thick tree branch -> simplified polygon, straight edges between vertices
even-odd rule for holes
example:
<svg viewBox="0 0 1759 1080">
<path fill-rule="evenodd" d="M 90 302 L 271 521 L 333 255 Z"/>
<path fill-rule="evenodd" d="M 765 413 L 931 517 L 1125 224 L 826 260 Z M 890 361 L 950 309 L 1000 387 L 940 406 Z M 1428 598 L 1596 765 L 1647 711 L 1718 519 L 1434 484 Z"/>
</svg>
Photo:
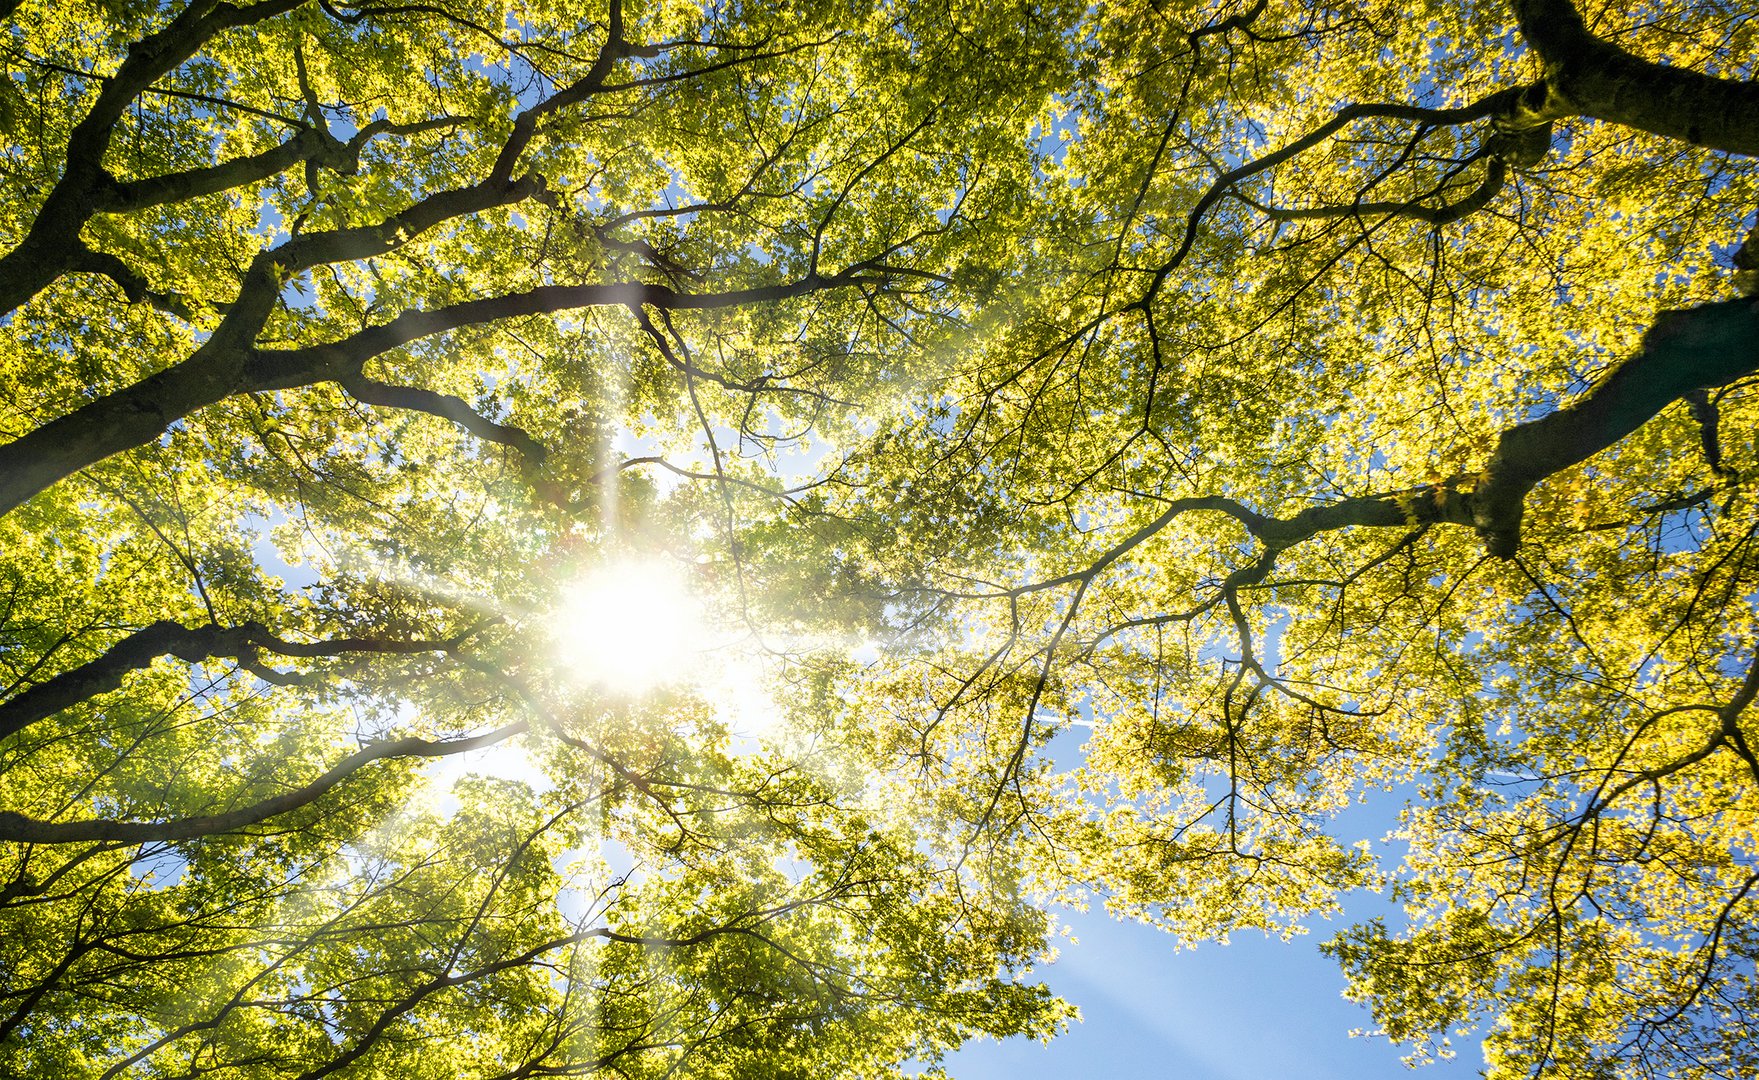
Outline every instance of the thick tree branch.
<svg viewBox="0 0 1759 1080">
<path fill-rule="evenodd" d="M 1723 464 L 1720 440 L 1720 411 L 1717 403 L 1705 389 L 1700 388 L 1687 392 L 1685 398 L 1693 418 L 1699 424 L 1700 444 L 1706 463 L 1717 476 L 1732 477 L 1734 472 Z"/>
<path fill-rule="evenodd" d="M 290 350 L 260 350 L 222 340 L 219 332 L 189 359 L 46 423 L 0 449 L 0 515 L 56 482 L 112 455 L 157 439 L 171 422 L 235 394 L 288 389 L 352 377 L 368 359 L 419 339 L 468 325 L 594 306 L 655 307 L 671 310 L 710 310 L 771 302 L 875 281 L 858 267 L 831 276 L 808 275 L 793 282 L 713 293 L 681 293 L 665 286 L 637 283 L 542 286 L 526 292 L 471 301 L 429 311 L 412 311 L 336 342 Z"/>
<path fill-rule="evenodd" d="M 96 209 L 102 213 L 124 213 L 221 192 L 267 179 L 302 161 L 319 158 L 341 170 L 349 164 L 349 158 L 338 153 L 327 133 L 319 129 L 305 128 L 281 144 L 253 155 L 221 162 L 211 166 L 130 181 L 110 183 L 96 194 Z"/>
<path fill-rule="evenodd" d="M 516 164 L 534 136 L 541 117 L 573 105 L 602 90 L 618 59 L 633 54 L 637 49 L 625 39 L 621 0 L 609 0 L 606 39 L 590 68 L 582 77 L 548 98 L 519 113 L 514 122 L 513 130 L 502 147 L 487 179 L 490 184 L 504 185 L 511 182 Z"/>
<path fill-rule="evenodd" d="M 218 814 L 157 821 L 130 821 L 103 819 L 63 822 L 43 821 L 10 811 L 0 811 L 0 840 L 37 844 L 52 844 L 102 841 L 128 843 L 173 842 L 234 832 L 310 804 L 372 762 L 394 758 L 436 758 L 472 751 L 496 744 L 529 730 L 529 722 L 520 720 L 474 737 L 438 741 L 409 737 L 367 744 L 307 784 L 254 804 Z"/>
<path fill-rule="evenodd" d="M 67 269 L 97 274 L 109 279 L 119 288 L 130 303 L 147 303 L 157 309 L 187 322 L 195 321 L 195 312 L 183 297 L 153 290 L 145 278 L 130 267 L 120 258 L 112 254 L 82 247 L 71 254 Z"/>
<path fill-rule="evenodd" d="M 215 349 L 213 338 L 188 359 L 125 388 L 96 399 L 73 412 L 43 424 L 0 448 L 0 515 L 7 512 L 54 483 L 113 454 L 156 440 L 171 422 L 246 389 L 242 349 Z"/>
<path fill-rule="evenodd" d="M 118 688 L 127 672 L 146 668 L 160 656 L 174 656 L 194 664 L 219 653 L 235 654 L 244 648 L 246 636 L 242 628 L 199 627 L 191 628 L 170 620 L 161 620 L 133 633 L 95 659 L 34 686 L 0 704 L 0 739 L 9 736 L 29 725 L 83 701 Z"/>
<path fill-rule="evenodd" d="M 64 709 L 119 688 L 128 672 L 144 669 L 159 657 L 172 656 L 192 664 L 216 657 L 234 657 L 253 665 L 258 649 L 289 657 L 318 658 L 363 653 L 406 655 L 455 649 L 469 634 L 440 641 L 349 638 L 307 642 L 291 642 L 272 634 L 260 624 L 248 623 L 234 627 L 208 626 L 188 627 L 172 620 L 160 620 L 129 635 L 96 658 L 23 691 L 0 705 L 0 740 Z"/>
<path fill-rule="evenodd" d="M 256 154 L 200 168 L 129 181 L 111 182 L 96 195 L 98 213 L 126 213 L 230 190 L 266 180 L 302 162 L 310 166 L 321 166 L 344 176 L 358 173 L 361 153 L 372 139 L 384 134 L 407 135 L 456 126 L 464 122 L 458 117 L 442 116 L 415 123 L 395 124 L 381 118 L 370 123 L 344 143 L 320 127 L 305 127 L 287 141 Z"/>
<path fill-rule="evenodd" d="M 499 424 L 480 414 L 461 398 L 423 388 L 393 385 L 351 374 L 339 380 L 343 388 L 362 403 L 381 407 L 422 412 L 449 420 L 481 439 L 518 450 L 521 476 L 550 501 L 565 505 L 567 495 L 558 486 L 542 482 L 540 472 L 549 452 L 547 447 L 518 426 Z"/>
<path fill-rule="evenodd" d="M 106 79 L 88 114 L 74 127 L 69 139 L 63 174 L 46 198 L 26 236 L 16 248 L 0 257 L 0 315 L 14 310 L 65 271 L 79 246 L 79 235 L 85 223 L 100 210 L 113 181 L 102 164 L 117 123 L 132 102 L 156 80 L 185 61 L 219 32 L 271 18 L 300 6 L 305 0 L 270 0 L 242 7 L 216 0 L 195 0 L 165 27 L 134 44 L 115 74 Z"/>
<path fill-rule="evenodd" d="M 1235 506 L 1215 505 L 1228 500 L 1184 500 L 1211 504 L 1192 508 L 1221 509 L 1240 521 L 1271 550 L 1280 550 L 1325 531 L 1358 526 L 1470 525 L 1484 538 L 1488 554 L 1508 559 L 1517 551 L 1525 497 L 1539 482 L 1614 445 L 1692 390 L 1714 388 L 1759 370 L 1759 299 L 1742 298 L 1661 313 L 1644 339 L 1642 349 L 1576 402 L 1544 417 L 1504 430 L 1489 466 L 1475 479 L 1460 475 L 1439 484 L 1385 494 L 1353 497 L 1309 508 L 1288 519 L 1267 518 Z M 1175 514 L 1170 511 L 1155 523 L 1160 528 Z"/>
<path fill-rule="evenodd" d="M 1423 200 L 1445 193 L 1439 188 L 1415 199 L 1396 201 L 1364 201 L 1346 205 L 1288 208 L 1263 205 L 1244 196 L 1237 196 L 1270 219 L 1279 221 L 1326 220 L 1388 216 L 1415 219 L 1437 228 L 1450 224 L 1483 209 L 1501 190 L 1506 182 L 1507 166 L 1501 157 L 1490 157 L 1484 179 L 1468 194 L 1452 202 L 1444 202 L 1436 206 L 1425 206 Z"/>
<path fill-rule="evenodd" d="M 1225 496 L 1194 496 L 1171 501 L 1165 510 L 1076 571 L 996 592 L 943 592 L 947 596 L 971 598 L 1013 598 L 1070 585 L 1084 586 L 1177 519 L 1192 512 L 1218 512 L 1234 519 L 1265 547 L 1260 559 L 1229 576 L 1228 587 L 1256 584 L 1266 576 L 1280 552 L 1324 532 L 1356 527 L 1418 527 L 1435 524 L 1471 526 L 1484 538 L 1488 554 L 1508 559 L 1517 551 L 1525 496 L 1541 481 L 1612 446 L 1690 391 L 1719 386 L 1759 370 L 1759 299 L 1744 298 L 1662 313 L 1644 340 L 1643 348 L 1581 399 L 1549 415 L 1503 431 L 1494 457 L 1483 474 L 1460 474 L 1442 482 L 1390 492 L 1350 497 L 1315 505 L 1284 519 L 1263 515 Z"/>
<path fill-rule="evenodd" d="M 1655 63 L 1630 54 L 1590 32 L 1572 0 L 1512 0 L 1523 38 L 1544 64 L 1544 82 L 1524 95 L 1518 112 L 1538 120 L 1579 114 L 1717 150 L 1744 155 L 1759 155 L 1759 82 L 1719 79 L 1693 70 Z"/>
<path fill-rule="evenodd" d="M 358 400 L 366 404 L 389 408 L 422 412 L 449 420 L 482 439 L 519 450 L 534 469 L 542 465 L 548 455 L 548 448 L 517 426 L 499 424 L 483 416 L 460 397 L 421 388 L 393 385 L 359 376 L 350 375 L 339 380 L 341 386 Z"/>
<path fill-rule="evenodd" d="M 1547 416 L 1504 430 L 1485 477 L 1471 496 L 1473 523 L 1491 554 L 1507 559 L 1517 551 L 1525 496 L 1538 482 L 1615 444 L 1676 400 L 1694 390 L 1717 387 L 1759 370 L 1759 299 L 1741 298 L 1661 313 L 1644 338 L 1641 349 L 1576 402 Z"/>
</svg>

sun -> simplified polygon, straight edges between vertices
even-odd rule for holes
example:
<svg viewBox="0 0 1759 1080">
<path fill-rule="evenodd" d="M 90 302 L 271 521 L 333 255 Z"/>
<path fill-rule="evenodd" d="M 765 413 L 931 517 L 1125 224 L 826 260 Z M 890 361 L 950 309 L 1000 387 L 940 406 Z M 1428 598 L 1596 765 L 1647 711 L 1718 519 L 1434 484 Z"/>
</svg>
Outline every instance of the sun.
<svg viewBox="0 0 1759 1080">
<path fill-rule="evenodd" d="M 639 696 L 668 683 L 687 679 L 701 660 L 707 637 L 703 609 L 678 568 L 657 559 L 632 559 L 605 565 L 564 590 L 551 630 L 558 662 L 576 677 L 622 695 Z"/>
</svg>

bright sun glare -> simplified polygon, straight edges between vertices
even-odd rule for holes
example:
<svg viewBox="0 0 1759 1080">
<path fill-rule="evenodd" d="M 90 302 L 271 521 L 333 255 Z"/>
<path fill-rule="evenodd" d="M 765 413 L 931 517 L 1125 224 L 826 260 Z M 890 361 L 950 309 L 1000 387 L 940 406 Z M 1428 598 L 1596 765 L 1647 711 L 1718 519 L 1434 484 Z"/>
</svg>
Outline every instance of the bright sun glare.
<svg viewBox="0 0 1759 1080">
<path fill-rule="evenodd" d="M 685 676 L 700 660 L 706 637 L 703 611 L 678 569 L 656 559 L 623 561 L 602 567 L 565 591 L 552 630 L 559 662 L 579 677 L 621 694 L 638 695 Z"/>
</svg>

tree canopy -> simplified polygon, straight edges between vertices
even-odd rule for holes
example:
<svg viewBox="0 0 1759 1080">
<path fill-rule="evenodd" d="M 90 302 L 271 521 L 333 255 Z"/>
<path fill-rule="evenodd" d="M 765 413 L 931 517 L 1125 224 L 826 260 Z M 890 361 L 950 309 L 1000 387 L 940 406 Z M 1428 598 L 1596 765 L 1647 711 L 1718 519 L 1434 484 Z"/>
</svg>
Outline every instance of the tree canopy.
<svg viewBox="0 0 1759 1080">
<path fill-rule="evenodd" d="M 1356 889 L 1389 897 L 1405 916 L 1348 927 L 1325 944 L 1385 1033 L 1421 1062 L 1476 1029 L 1489 1076 L 1742 1076 L 1759 1070 L 1758 766 L 1749 708 L 1758 692 L 1758 271 L 1759 8 L 1700 0 L 1162 4 L 460 0 L 0 0 L 0 679 L 0 1057 L 24 1077 L 889 1076 L 982 1034 L 1052 1037 L 1071 1013 L 1032 973 L 1050 954 L 1056 904 L 1097 902 L 1192 943 L 1251 928 L 1298 934 Z M 1351 805 L 1399 806 L 1393 835 L 1352 836 Z"/>
</svg>

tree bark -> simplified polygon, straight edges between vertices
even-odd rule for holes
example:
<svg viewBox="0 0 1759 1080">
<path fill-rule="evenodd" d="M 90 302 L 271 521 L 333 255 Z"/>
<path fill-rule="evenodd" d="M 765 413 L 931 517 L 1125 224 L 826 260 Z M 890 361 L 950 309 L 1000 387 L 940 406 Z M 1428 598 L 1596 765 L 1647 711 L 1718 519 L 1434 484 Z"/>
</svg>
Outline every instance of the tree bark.
<svg viewBox="0 0 1759 1080">
<path fill-rule="evenodd" d="M 38 820 L 16 812 L 0 811 L 0 841 L 36 844 L 91 842 L 145 843 L 179 841 L 234 832 L 308 805 L 374 761 L 408 757 L 437 758 L 467 752 L 496 744 L 530 729 L 523 719 L 474 737 L 436 741 L 413 737 L 370 743 L 351 754 L 308 783 L 262 801 L 218 814 L 154 821 L 99 819 L 62 822 Z"/>
<path fill-rule="evenodd" d="M 64 709 L 119 688 L 128 672 L 144 669 L 161 656 L 174 656 L 191 664 L 217 657 L 235 657 L 246 661 L 260 649 L 283 657 L 328 658 L 351 654 L 408 655 L 454 649 L 469 634 L 443 641 L 356 637 L 305 642 L 285 641 L 256 622 L 227 627 L 212 625 L 189 627 L 173 620 L 160 620 L 132 633 L 95 658 L 33 686 L 0 703 L 0 740 Z"/>
<path fill-rule="evenodd" d="M 419 339 L 465 326 L 592 306 L 659 307 L 668 310 L 705 310 L 773 302 L 824 290 L 880 281 L 859 265 L 834 275 L 809 274 L 791 283 L 716 293 L 680 293 L 663 286 L 635 283 L 541 286 L 526 292 L 471 301 L 432 311 L 409 311 L 386 323 L 331 343 L 290 350 L 259 350 L 216 335 L 187 360 L 48 422 L 0 448 L 0 516 L 8 512 L 47 487 L 114 454 L 152 442 L 175 421 L 235 394 L 289 389 L 352 377 L 369 359 Z M 248 325 L 255 313 L 240 314 L 241 325 Z"/>
<path fill-rule="evenodd" d="M 1694 390 L 1715 388 L 1759 370 L 1759 299 L 1741 298 L 1661 313 L 1643 339 L 1643 347 L 1579 400 L 1549 415 L 1505 430 L 1484 477 L 1471 496 L 1473 522 L 1491 554 L 1508 559 L 1518 550 L 1525 495 L 1541 480 L 1591 457 L 1629 435 L 1676 400 Z"/>
<path fill-rule="evenodd" d="M 306 0 L 270 0 L 243 8 L 214 0 L 198 0 L 160 30 L 132 45 L 122 65 L 104 83 L 88 114 L 71 131 L 63 174 L 46 198 L 26 236 L 15 249 L 0 257 L 0 314 L 13 311 L 70 268 L 72 259 L 81 251 L 80 234 L 87 220 L 101 209 L 115 182 L 102 166 L 116 124 L 134 100 L 156 80 L 191 57 L 205 42 L 224 30 L 271 18 L 300 6 Z"/>
<path fill-rule="evenodd" d="M 1530 90 L 1517 110 L 1536 121 L 1579 114 L 1733 154 L 1759 155 L 1759 82 L 1720 79 L 1694 70 L 1660 64 L 1634 56 L 1591 33 L 1571 0 L 1512 0 L 1522 37 L 1544 64 L 1544 81 Z"/>
</svg>

